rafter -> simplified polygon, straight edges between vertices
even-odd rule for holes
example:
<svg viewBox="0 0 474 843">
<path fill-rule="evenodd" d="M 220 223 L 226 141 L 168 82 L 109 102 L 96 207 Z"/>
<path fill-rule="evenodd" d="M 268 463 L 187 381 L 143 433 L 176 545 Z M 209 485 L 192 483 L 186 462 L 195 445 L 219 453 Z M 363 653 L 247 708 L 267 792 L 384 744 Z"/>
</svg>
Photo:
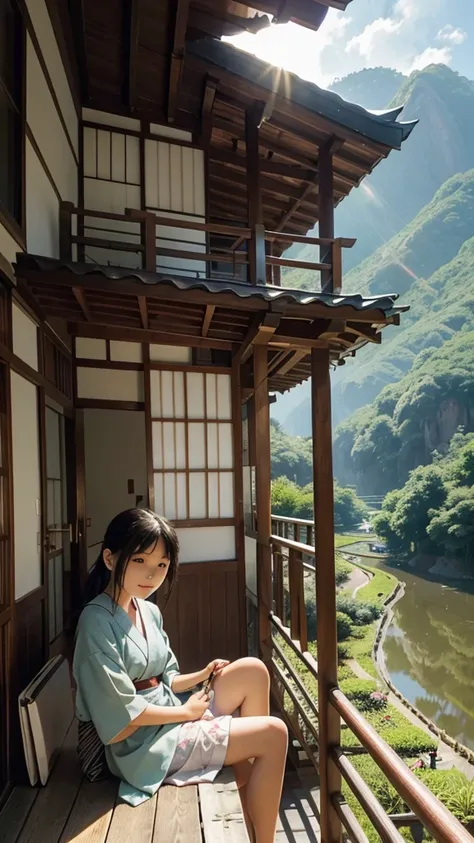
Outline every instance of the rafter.
<svg viewBox="0 0 474 843">
<path fill-rule="evenodd" d="M 303 181 L 308 181 L 314 179 L 314 171 L 282 162 L 277 162 L 271 159 L 260 157 L 260 173 L 267 174 Z M 209 155 L 210 160 L 246 171 L 246 157 L 214 146 L 210 146 Z"/>
<path fill-rule="evenodd" d="M 92 321 L 90 312 L 87 303 L 84 290 L 80 287 L 73 287 L 72 290 L 77 302 L 79 305 L 86 321 L 90 322 Z"/>
<path fill-rule="evenodd" d="M 147 304 L 146 297 L 144 296 L 138 296 L 138 302 L 140 313 L 141 320 L 143 329 L 148 331 L 149 324 L 149 320 Z"/>
<path fill-rule="evenodd" d="M 184 57 L 186 33 L 190 2 L 190 0 L 177 0 L 172 52 L 171 57 L 167 114 L 168 122 L 174 122 L 176 115 L 179 87 L 182 71 Z"/>
<path fill-rule="evenodd" d="M 216 307 L 213 305 L 208 305 L 206 308 L 202 326 L 201 333 L 202 336 L 205 337 L 207 336 L 209 331 Z"/>
<path fill-rule="evenodd" d="M 124 105 L 132 111 L 135 109 L 136 100 L 137 60 L 139 29 L 139 0 L 123 0 L 123 12 L 124 30 L 123 37 L 124 59 L 123 64 L 124 70 L 123 93 Z"/>
<path fill-rule="evenodd" d="M 208 76 L 206 78 L 201 109 L 201 137 L 202 143 L 205 148 L 209 147 L 212 133 L 212 115 L 219 81 Z"/>
</svg>

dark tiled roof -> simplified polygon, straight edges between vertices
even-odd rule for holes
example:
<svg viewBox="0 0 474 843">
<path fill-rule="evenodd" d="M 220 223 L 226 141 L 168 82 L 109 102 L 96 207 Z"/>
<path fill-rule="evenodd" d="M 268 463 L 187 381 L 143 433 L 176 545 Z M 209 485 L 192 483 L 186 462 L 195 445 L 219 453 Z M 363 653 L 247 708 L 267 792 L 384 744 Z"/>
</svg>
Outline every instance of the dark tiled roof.
<svg viewBox="0 0 474 843">
<path fill-rule="evenodd" d="M 357 133 L 393 149 L 400 149 L 403 142 L 408 138 L 418 121 L 400 123 L 396 120 L 403 108 L 392 109 L 387 111 L 369 111 L 357 105 L 347 102 L 337 94 L 320 88 L 314 84 L 285 71 L 285 88 L 288 92 L 288 100 L 316 114 Z M 209 38 L 187 44 L 187 53 L 193 55 L 243 78 L 265 89 L 272 91 L 277 90 L 281 82 L 282 71 L 229 43 Z"/>
<path fill-rule="evenodd" d="M 48 282 L 54 283 L 54 273 L 68 271 L 78 277 L 100 275 L 108 279 L 119 281 L 132 280 L 139 281 L 145 285 L 168 285 L 182 291 L 200 290 L 214 294 L 230 293 L 242 298 L 264 300 L 271 303 L 277 302 L 302 305 L 318 303 L 331 308 L 350 307 L 357 311 L 380 311 L 388 317 L 406 311 L 408 307 L 395 305 L 398 295 L 392 294 L 382 296 L 366 297 L 359 295 L 333 295 L 317 292 L 272 286 L 255 286 L 245 283 L 187 277 L 172 276 L 127 268 L 108 266 L 101 266 L 90 263 L 65 262 L 60 260 L 20 253 L 17 255 L 16 274 L 21 277 L 22 269 L 37 270 L 46 274 Z M 121 291 L 118 285 L 117 292 Z"/>
</svg>

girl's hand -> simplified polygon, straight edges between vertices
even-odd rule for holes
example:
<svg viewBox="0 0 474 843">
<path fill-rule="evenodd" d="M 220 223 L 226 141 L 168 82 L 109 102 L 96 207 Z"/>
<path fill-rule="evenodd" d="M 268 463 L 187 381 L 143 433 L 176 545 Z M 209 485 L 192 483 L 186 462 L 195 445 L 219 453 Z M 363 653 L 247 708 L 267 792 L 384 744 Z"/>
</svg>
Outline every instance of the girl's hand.
<svg viewBox="0 0 474 843">
<path fill-rule="evenodd" d="M 219 659 L 213 659 L 207 666 L 204 671 L 205 675 L 205 679 L 209 678 L 210 675 L 214 672 L 217 676 L 224 668 L 230 664 L 229 660 Z"/>
<path fill-rule="evenodd" d="M 210 697 L 202 691 L 199 691 L 191 696 L 183 706 L 183 714 L 184 712 L 188 721 L 196 721 L 202 719 L 210 704 Z"/>
</svg>

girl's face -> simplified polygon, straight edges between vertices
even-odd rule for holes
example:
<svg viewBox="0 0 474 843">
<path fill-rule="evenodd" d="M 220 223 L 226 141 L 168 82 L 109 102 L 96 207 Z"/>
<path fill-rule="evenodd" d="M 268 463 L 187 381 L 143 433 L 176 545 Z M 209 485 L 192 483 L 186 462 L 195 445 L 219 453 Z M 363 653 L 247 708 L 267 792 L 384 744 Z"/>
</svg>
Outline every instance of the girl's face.
<svg viewBox="0 0 474 843">
<path fill-rule="evenodd" d="M 162 585 L 167 575 L 170 563 L 163 535 L 157 542 L 141 553 L 132 554 L 126 568 L 120 597 L 133 597 L 146 599 Z M 104 562 L 110 570 L 114 569 L 118 555 L 114 555 L 108 550 L 104 550 Z"/>
</svg>

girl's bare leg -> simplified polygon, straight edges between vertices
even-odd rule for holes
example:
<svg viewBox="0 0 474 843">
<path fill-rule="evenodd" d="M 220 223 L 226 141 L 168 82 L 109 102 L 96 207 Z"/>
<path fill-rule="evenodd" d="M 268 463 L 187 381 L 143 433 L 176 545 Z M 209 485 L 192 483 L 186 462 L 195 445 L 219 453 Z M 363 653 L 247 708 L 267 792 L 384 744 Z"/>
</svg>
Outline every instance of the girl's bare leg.
<svg viewBox="0 0 474 843">
<path fill-rule="evenodd" d="M 243 658 L 225 667 L 215 680 L 213 686 L 215 694 L 212 708 L 215 716 L 233 714 L 238 708 L 242 717 L 269 715 L 270 680 L 268 672 L 263 662 L 255 658 Z"/>
<path fill-rule="evenodd" d="M 254 658 L 243 658 L 227 666 L 216 678 L 213 686 L 215 694 L 213 709 L 215 716 L 232 714 L 238 709 L 241 717 L 269 716 L 269 703 L 270 685 L 269 674 L 263 662 Z M 255 835 L 253 825 L 248 808 L 248 784 L 252 770 L 252 764 L 250 760 L 243 760 L 233 765 L 245 820 L 251 843 L 255 842 Z"/>
<path fill-rule="evenodd" d="M 234 718 L 231 724 L 230 735 L 225 764 L 240 768 L 241 764 L 251 758 L 255 759 L 245 788 L 246 794 L 246 808 L 255 832 L 254 843 L 274 843 L 275 833 L 278 816 L 286 759 L 288 736 L 285 724 L 277 718 L 266 716 L 254 716 L 256 717 Z"/>
</svg>

